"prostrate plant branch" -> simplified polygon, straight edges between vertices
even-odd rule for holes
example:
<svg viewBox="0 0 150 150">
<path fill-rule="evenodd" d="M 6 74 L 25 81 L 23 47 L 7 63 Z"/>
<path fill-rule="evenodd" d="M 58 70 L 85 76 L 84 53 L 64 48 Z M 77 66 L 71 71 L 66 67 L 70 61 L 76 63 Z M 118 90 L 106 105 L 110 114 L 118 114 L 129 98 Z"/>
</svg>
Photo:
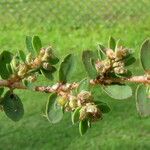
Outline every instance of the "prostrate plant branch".
<svg viewBox="0 0 150 150">
<path fill-rule="evenodd" d="M 137 109 L 140 115 L 145 117 L 150 115 L 149 106 L 149 93 L 150 78 L 149 71 L 150 65 L 149 60 L 145 59 L 150 57 L 150 41 L 146 40 L 143 44 L 141 50 L 141 60 L 143 68 L 146 72 L 145 75 L 138 76 L 134 76 L 130 70 L 128 70 L 128 66 L 134 64 L 135 59 L 130 50 L 119 45 L 114 38 L 110 37 L 108 44 L 108 49 L 101 45 L 99 45 L 98 51 L 84 51 L 82 55 L 82 60 L 89 77 L 78 82 L 68 83 L 74 67 L 74 57 L 71 53 L 67 55 L 60 64 L 59 71 L 59 78 L 55 84 L 50 86 L 34 86 L 33 82 L 37 81 L 37 77 L 41 75 L 50 80 L 53 80 L 53 74 L 57 69 L 55 66 L 60 60 L 54 55 L 52 47 L 42 48 L 41 39 L 37 36 L 32 37 L 28 36 L 26 38 L 26 45 L 28 52 L 27 56 L 23 51 L 19 51 L 19 55 L 14 55 L 8 51 L 3 51 L 0 55 L 0 75 L 2 79 L 0 81 L 0 106 L 7 116 L 14 121 L 19 121 L 22 117 L 24 113 L 24 109 L 21 100 L 14 92 L 15 89 L 30 90 L 39 92 L 50 93 L 50 95 L 46 106 L 45 117 L 52 123 L 58 123 L 62 119 L 64 112 L 71 112 L 72 124 L 79 123 L 79 131 L 82 136 L 91 125 L 92 122 L 102 119 L 104 113 L 108 113 L 110 109 L 108 105 L 102 101 L 99 92 L 95 94 L 91 89 L 91 85 L 102 85 L 102 89 L 111 97 L 115 99 L 126 99 L 132 96 L 132 90 L 130 86 L 125 83 L 141 83 L 136 90 L 136 103 Z M 5 93 L 4 87 L 9 88 Z"/>
</svg>

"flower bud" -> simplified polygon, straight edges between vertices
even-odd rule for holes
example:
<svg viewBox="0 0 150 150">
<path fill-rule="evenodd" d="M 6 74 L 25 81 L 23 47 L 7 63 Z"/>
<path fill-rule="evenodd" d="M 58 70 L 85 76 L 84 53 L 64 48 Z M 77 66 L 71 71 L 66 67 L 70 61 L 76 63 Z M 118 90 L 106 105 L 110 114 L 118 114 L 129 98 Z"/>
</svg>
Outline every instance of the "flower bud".
<svg viewBox="0 0 150 150">
<path fill-rule="evenodd" d="M 80 110 L 80 114 L 79 119 L 82 120 L 86 119 L 88 116 L 87 112 L 86 111 L 86 106 L 83 106 Z"/>
<path fill-rule="evenodd" d="M 53 51 L 51 46 L 50 45 L 47 49 L 46 47 L 45 54 L 46 54 L 50 56 L 51 56 L 52 52 Z"/>
<path fill-rule="evenodd" d="M 106 52 L 107 57 L 110 59 L 115 59 L 115 54 L 113 50 L 111 49 L 107 49 Z"/>
<path fill-rule="evenodd" d="M 40 51 L 40 52 L 39 56 L 42 57 L 43 57 L 45 53 L 45 49 L 43 47 Z"/>
<path fill-rule="evenodd" d="M 24 76 L 26 74 L 27 70 L 28 70 L 27 65 L 23 64 L 22 63 L 19 67 L 18 76 Z"/>
<path fill-rule="evenodd" d="M 67 104 L 67 99 L 62 97 L 58 97 L 57 99 L 57 103 L 61 106 L 65 106 L 66 102 Z"/>
<path fill-rule="evenodd" d="M 69 99 L 69 106 L 72 108 L 70 109 L 75 109 L 77 106 L 77 100 L 75 96 L 71 96 Z"/>
<path fill-rule="evenodd" d="M 115 56 L 117 60 L 123 59 L 123 58 L 127 56 L 128 52 L 128 50 L 127 49 L 123 49 L 122 47 L 117 50 L 115 55 L 117 56 Z"/>
<path fill-rule="evenodd" d="M 32 62 L 33 58 L 32 60 L 32 54 L 30 52 L 26 57 L 26 61 L 28 64 Z"/>
<path fill-rule="evenodd" d="M 114 72 L 117 74 L 123 74 L 127 72 L 127 70 L 123 67 L 116 67 L 115 69 L 114 67 Z"/>
<path fill-rule="evenodd" d="M 50 58 L 50 57 L 46 52 L 42 58 L 43 63 L 44 62 L 48 62 Z"/>
<path fill-rule="evenodd" d="M 115 62 L 113 63 L 113 67 L 124 67 L 124 62 L 120 61 L 119 62 Z"/>
<path fill-rule="evenodd" d="M 14 69 L 12 70 L 17 70 L 19 66 L 19 58 L 16 56 L 14 56 L 11 62 L 11 67 Z"/>
<path fill-rule="evenodd" d="M 36 76 L 34 75 L 30 76 L 26 79 L 30 82 L 35 82 L 36 80 Z"/>
<path fill-rule="evenodd" d="M 93 100 L 93 98 L 90 92 L 86 91 L 82 91 L 77 95 L 78 101 L 78 106 L 80 106 L 87 102 L 89 102 Z"/>
<path fill-rule="evenodd" d="M 96 70 L 101 73 L 104 69 L 105 68 L 104 61 L 97 61 L 95 65 Z"/>
<path fill-rule="evenodd" d="M 51 70 L 52 68 L 50 64 L 46 62 L 45 61 L 42 65 L 42 67 L 46 70 Z"/>
</svg>

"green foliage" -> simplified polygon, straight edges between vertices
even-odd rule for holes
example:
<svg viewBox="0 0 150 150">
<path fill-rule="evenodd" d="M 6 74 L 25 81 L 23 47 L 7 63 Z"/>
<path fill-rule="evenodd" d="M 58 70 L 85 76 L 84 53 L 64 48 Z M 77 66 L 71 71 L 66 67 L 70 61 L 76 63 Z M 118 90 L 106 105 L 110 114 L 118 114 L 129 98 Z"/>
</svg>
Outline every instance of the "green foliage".
<svg viewBox="0 0 150 150">
<path fill-rule="evenodd" d="M 48 100 L 46 107 L 46 116 L 50 123 L 54 124 L 60 122 L 63 116 L 64 111 L 68 111 L 72 112 L 71 120 L 72 119 L 72 124 L 79 123 L 79 131 L 81 135 L 85 134 L 93 121 L 97 121 L 98 119 L 102 119 L 103 113 L 107 113 L 111 110 L 109 106 L 105 103 L 101 101 L 95 101 L 92 91 L 92 85 L 98 84 L 103 86 L 103 90 L 112 98 L 121 100 L 126 99 L 132 96 L 132 90 L 129 86 L 125 84 L 128 78 L 132 76 L 132 72 L 124 68 L 134 63 L 135 59 L 128 49 L 118 46 L 118 42 L 112 37 L 110 37 L 108 43 L 108 48 L 106 48 L 102 45 L 99 45 L 99 49 L 95 52 L 96 51 L 84 51 L 82 55 L 82 59 L 85 69 L 88 74 L 89 78 L 85 78 L 78 83 L 70 84 L 68 82 L 72 74 L 75 67 L 74 64 L 74 57 L 72 54 L 68 54 L 64 59 L 60 65 L 59 72 L 59 82 L 51 87 L 35 87 L 35 89 L 43 89 L 40 91 L 48 92 L 52 93 Z M 23 51 L 19 51 L 18 54 L 13 56 L 10 52 L 4 51 L 0 56 L 0 63 L 2 64 L 0 72 L 2 78 L 8 80 L 11 85 L 4 84 L 11 89 L 1 98 L 1 104 L 4 111 L 8 117 L 14 121 L 19 121 L 23 115 L 24 111 L 23 106 L 20 99 L 17 95 L 13 93 L 15 82 L 20 86 L 18 83 L 24 84 L 25 88 L 34 89 L 32 82 L 35 81 L 38 74 L 42 74 L 46 78 L 52 80 L 53 78 L 53 74 L 56 70 L 56 67 L 52 66 L 59 62 L 59 60 L 55 55 L 51 46 L 50 47 L 41 49 L 42 48 L 41 39 L 37 36 L 32 37 L 28 36 L 26 38 L 26 46 L 29 53 L 26 55 Z M 136 95 L 136 101 L 137 109 L 140 115 L 145 117 L 150 115 L 149 106 L 149 89 L 143 85 L 137 88 Z M 144 69 L 148 72 L 149 64 L 148 59 L 149 41 L 147 41 L 142 45 L 141 52 L 141 61 Z M 4 89 L 2 88 L 0 91 L 0 95 L 4 94 L 3 93 Z"/>
<path fill-rule="evenodd" d="M 46 78 L 50 80 L 53 80 L 53 75 L 52 75 L 56 70 L 56 68 L 52 66 L 51 65 L 51 70 L 47 70 L 42 68 L 40 71 L 41 71 L 42 75 Z"/>
<path fill-rule="evenodd" d="M 140 56 L 141 63 L 143 68 L 146 72 L 149 72 L 150 70 L 150 60 L 149 62 L 150 56 L 150 39 L 148 39 L 144 41 L 141 47 Z"/>
<path fill-rule="evenodd" d="M 32 37 L 30 36 L 26 36 L 26 45 L 27 51 L 33 55 L 35 54 L 33 47 L 32 41 Z"/>
<path fill-rule="evenodd" d="M 136 90 L 136 104 L 137 110 L 140 116 L 142 117 L 146 117 L 150 116 L 150 90 L 149 86 L 146 86 L 141 84 L 141 85 L 138 86 Z"/>
<path fill-rule="evenodd" d="M 57 95 L 56 94 L 52 94 L 49 98 L 46 106 L 46 116 L 50 123 L 54 124 L 60 122 L 62 120 L 63 116 L 63 111 L 61 107 L 61 106 L 58 105 L 57 100 Z"/>
<path fill-rule="evenodd" d="M 13 56 L 11 52 L 7 51 L 3 51 L 0 55 L 0 74 L 2 78 L 2 79 L 6 79 L 10 77 L 9 76 L 11 75 L 10 67 L 8 66 L 10 63 L 12 59 L 12 55 Z"/>
<path fill-rule="evenodd" d="M 21 50 L 18 51 L 20 59 L 24 62 L 26 61 L 26 57 L 25 53 Z"/>
<path fill-rule="evenodd" d="M 89 77 L 94 79 L 95 78 L 97 77 L 97 72 L 95 68 L 92 63 L 92 59 L 94 59 L 94 53 L 92 51 L 86 50 L 88 51 L 83 51 L 82 56 L 82 60 L 87 73 L 88 73 L 88 75 Z"/>
<path fill-rule="evenodd" d="M 85 134 L 87 131 L 89 126 L 88 125 L 88 120 L 86 119 L 81 121 L 80 120 L 79 127 L 79 132 L 81 136 Z"/>
<path fill-rule="evenodd" d="M 100 60 L 102 60 L 106 58 L 106 48 L 101 44 L 98 45 L 97 53 L 98 55 Z"/>
<path fill-rule="evenodd" d="M 42 47 L 42 43 L 39 37 L 37 36 L 32 36 L 34 37 L 28 36 L 26 36 L 26 47 L 28 51 L 29 52 L 33 55 L 38 54 L 40 50 Z"/>
<path fill-rule="evenodd" d="M 112 37 L 110 37 L 108 43 L 108 47 L 113 50 L 115 50 L 116 46 L 116 42 L 114 38 Z"/>
<path fill-rule="evenodd" d="M 3 93 L 4 91 L 4 88 L 0 88 L 0 97 Z"/>
<path fill-rule="evenodd" d="M 15 94 L 11 92 L 13 91 L 7 91 L 4 96 L 4 98 L 2 102 L 3 108 L 5 113 L 10 119 L 14 121 L 18 121 L 22 118 L 24 114 L 24 110 L 23 105 L 20 98 Z"/>
<path fill-rule="evenodd" d="M 130 55 L 125 59 L 125 66 L 129 66 L 133 64 L 136 60 L 135 57 L 132 56 L 132 54 L 128 54 Z"/>
<path fill-rule="evenodd" d="M 68 54 L 64 59 L 60 65 L 59 74 L 59 81 L 65 83 L 68 81 L 74 68 L 74 60 L 75 62 L 74 57 L 72 54 Z"/>
<path fill-rule="evenodd" d="M 126 99 L 132 96 L 132 90 L 130 86 L 126 85 L 108 85 L 110 86 L 106 86 L 103 88 L 106 93 L 111 97 L 115 99 L 122 100 L 122 99 Z"/>
<path fill-rule="evenodd" d="M 72 118 L 72 123 L 74 124 L 78 122 L 79 122 L 80 110 L 82 108 L 79 107 L 77 108 L 73 111 L 71 118 Z"/>
<path fill-rule="evenodd" d="M 109 113 L 111 110 L 109 106 L 105 103 L 101 101 L 95 101 L 95 103 L 99 108 L 102 113 Z"/>
<path fill-rule="evenodd" d="M 32 43 L 35 53 L 36 51 L 37 55 L 42 47 L 42 43 L 39 37 L 37 36 L 33 36 L 32 39 Z"/>
</svg>

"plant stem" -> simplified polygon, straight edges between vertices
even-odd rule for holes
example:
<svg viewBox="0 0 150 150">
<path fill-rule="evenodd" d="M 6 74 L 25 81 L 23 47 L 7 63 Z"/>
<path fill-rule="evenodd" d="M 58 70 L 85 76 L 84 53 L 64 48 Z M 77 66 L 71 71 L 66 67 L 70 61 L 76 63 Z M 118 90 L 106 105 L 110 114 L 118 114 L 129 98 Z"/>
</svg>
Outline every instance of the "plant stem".
<svg viewBox="0 0 150 150">
<path fill-rule="evenodd" d="M 90 80 L 90 83 L 94 85 L 94 84 L 98 84 L 109 85 L 115 83 L 121 83 L 119 84 L 126 83 L 137 83 L 150 84 L 150 78 L 146 76 L 132 76 L 134 77 L 126 78 L 108 78 L 100 79 L 102 78 L 94 80 Z"/>
<path fill-rule="evenodd" d="M 137 83 L 150 84 L 150 78 L 146 76 L 132 76 L 134 77 L 126 78 L 110 78 L 90 80 L 90 84 L 94 85 L 98 84 L 103 85 L 110 85 L 114 83 Z M 56 83 L 55 85 L 51 86 L 38 86 L 34 87 L 34 89 L 32 90 L 36 91 L 48 93 L 52 93 L 58 91 L 58 90 L 63 91 L 63 87 L 64 88 L 62 83 Z M 11 81 L 7 80 L 0 80 L 0 87 L 7 87 L 11 89 L 29 89 L 20 82 L 18 82 L 12 83 Z M 71 90 L 78 87 L 79 84 L 77 83 L 73 83 L 69 85 L 68 89 Z"/>
</svg>

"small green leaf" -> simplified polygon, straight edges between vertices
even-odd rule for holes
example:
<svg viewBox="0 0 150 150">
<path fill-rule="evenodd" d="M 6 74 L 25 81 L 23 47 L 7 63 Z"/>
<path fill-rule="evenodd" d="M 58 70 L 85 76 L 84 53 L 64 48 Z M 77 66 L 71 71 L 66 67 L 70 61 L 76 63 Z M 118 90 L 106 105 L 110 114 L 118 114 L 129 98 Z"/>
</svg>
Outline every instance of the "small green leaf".
<svg viewBox="0 0 150 150">
<path fill-rule="evenodd" d="M 108 85 L 110 86 L 106 86 L 103 88 L 106 93 L 111 97 L 115 99 L 122 100 L 122 99 L 126 99 L 132 96 L 132 90 L 130 86 L 126 85 Z"/>
<path fill-rule="evenodd" d="M 145 40 L 141 47 L 140 58 L 142 66 L 145 71 L 149 71 L 150 69 L 150 59 L 149 61 L 150 57 L 150 39 L 146 39 L 148 40 Z"/>
<path fill-rule="evenodd" d="M 116 44 L 115 49 L 115 53 L 117 51 L 120 43 L 120 38 L 118 41 L 117 39 L 115 46 Z"/>
<path fill-rule="evenodd" d="M 60 105 L 57 104 L 57 95 L 55 94 L 53 94 L 49 97 L 48 102 L 46 108 L 46 114 L 47 118 L 50 122 L 54 124 L 60 122 L 62 120 L 63 116 L 63 111 Z"/>
<path fill-rule="evenodd" d="M 123 74 L 116 74 L 117 77 L 131 77 L 132 76 L 132 72 L 128 70 L 127 71 L 127 72 Z"/>
<path fill-rule="evenodd" d="M 18 51 L 19 55 L 19 56 L 24 63 L 26 61 L 26 57 L 25 53 L 21 50 Z"/>
<path fill-rule="evenodd" d="M 4 91 L 4 88 L 0 88 L 0 95 L 1 97 Z"/>
<path fill-rule="evenodd" d="M 37 54 L 38 54 L 40 50 L 42 47 L 42 43 L 39 37 L 37 36 L 33 36 L 32 41 L 33 48 Z"/>
<path fill-rule="evenodd" d="M 110 107 L 105 103 L 100 101 L 94 101 L 94 102 L 98 107 L 101 111 L 103 113 L 107 113 L 111 111 Z"/>
<path fill-rule="evenodd" d="M 106 57 L 106 49 L 103 45 L 99 44 L 98 47 L 98 55 L 100 59 L 100 60 L 104 60 Z"/>
<path fill-rule="evenodd" d="M 81 136 L 85 134 L 87 132 L 88 128 L 88 120 L 85 119 L 85 120 L 80 121 L 79 126 L 79 132 Z"/>
<path fill-rule="evenodd" d="M 25 79 L 21 82 L 23 82 L 23 85 L 29 89 L 32 89 L 33 87 L 32 83 L 28 81 Z"/>
<path fill-rule="evenodd" d="M 24 114 L 24 110 L 23 105 L 19 97 L 15 94 L 10 91 L 8 91 L 4 96 L 3 102 L 2 103 L 5 114 L 12 120 L 14 121 L 18 121 L 22 118 Z"/>
<path fill-rule="evenodd" d="M 136 61 L 135 57 L 134 57 L 130 55 L 129 57 L 124 60 L 125 66 L 127 66 L 131 65 Z"/>
<path fill-rule="evenodd" d="M 46 78 L 50 80 L 53 80 L 53 75 L 52 74 L 53 72 L 43 69 L 39 70 L 41 71 L 42 75 Z"/>
<path fill-rule="evenodd" d="M 114 38 L 110 36 L 108 43 L 108 47 L 113 50 L 115 50 L 116 46 L 116 42 Z"/>
<path fill-rule="evenodd" d="M 3 80 L 4 79 L 8 79 L 10 76 L 10 70 L 9 69 L 11 68 L 8 68 L 8 63 L 9 65 L 11 61 L 13 56 L 12 53 L 11 53 L 8 51 L 3 51 L 0 56 L 0 74 Z"/>
<path fill-rule="evenodd" d="M 31 53 L 32 55 L 36 55 L 35 54 L 32 42 L 32 37 L 30 36 L 26 36 L 26 47 L 29 53 Z"/>
<path fill-rule="evenodd" d="M 83 63 L 87 73 L 88 73 L 89 77 L 93 79 L 95 79 L 97 76 L 97 72 L 95 67 L 93 67 L 93 65 L 91 61 L 94 57 L 94 53 L 92 51 L 86 50 L 88 51 L 83 51 L 82 58 Z"/>
<path fill-rule="evenodd" d="M 141 117 L 146 117 L 150 116 L 150 95 L 149 91 L 150 89 L 144 85 L 140 85 L 137 87 L 136 94 L 136 107 L 138 112 Z"/>
<path fill-rule="evenodd" d="M 59 61 L 59 59 L 53 54 L 52 53 L 51 58 L 49 61 L 50 64 L 54 65 L 58 63 Z"/>
<path fill-rule="evenodd" d="M 6 68 L 9 75 L 10 76 L 13 72 L 10 64 L 6 64 Z"/>
<path fill-rule="evenodd" d="M 106 53 L 106 49 L 102 44 L 98 44 L 99 50 L 101 50 L 105 55 Z"/>
<path fill-rule="evenodd" d="M 77 108 L 76 108 L 72 114 L 72 123 L 74 124 L 78 122 L 79 121 L 80 113 L 80 109 L 82 108 L 79 107 Z"/>
<path fill-rule="evenodd" d="M 60 82 L 67 82 L 70 76 L 73 71 L 74 67 L 74 56 L 71 54 L 70 54 L 66 56 L 60 66 L 59 73 L 59 78 Z"/>
</svg>

